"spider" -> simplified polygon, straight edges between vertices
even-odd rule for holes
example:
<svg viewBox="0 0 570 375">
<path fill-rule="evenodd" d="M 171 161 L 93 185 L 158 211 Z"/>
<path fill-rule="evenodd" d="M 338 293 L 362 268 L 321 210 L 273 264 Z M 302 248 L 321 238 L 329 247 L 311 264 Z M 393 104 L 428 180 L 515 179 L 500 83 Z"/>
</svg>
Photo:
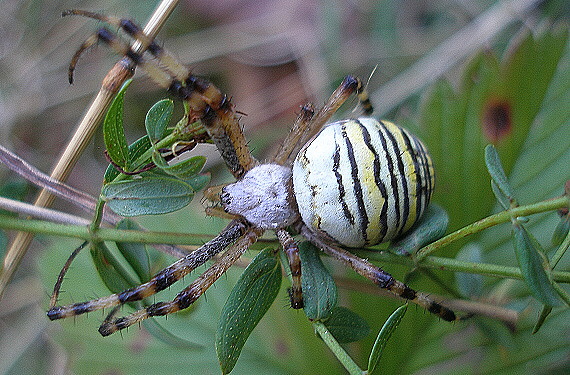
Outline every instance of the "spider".
<svg viewBox="0 0 570 375">
<path fill-rule="evenodd" d="M 458 320 L 454 312 L 407 286 L 367 260 L 358 257 L 345 248 L 370 246 L 391 240 L 405 233 L 421 216 L 428 204 L 433 190 L 434 174 L 431 158 L 420 140 L 405 130 L 387 121 L 378 121 L 371 117 L 352 118 L 325 125 L 338 108 L 353 94 L 357 96 L 365 114 L 369 116 L 373 109 L 362 83 L 357 77 L 347 76 L 320 110 L 309 104 L 302 107 L 288 136 L 268 163 L 260 163 L 251 155 L 231 100 L 209 81 L 195 76 L 148 36 L 132 21 L 79 10 L 69 10 L 62 15 L 79 15 L 96 19 L 121 29 L 132 38 L 143 43 L 152 59 L 135 52 L 104 27 L 84 42 L 72 59 L 69 70 L 70 83 L 79 57 L 84 50 L 101 41 L 145 70 L 155 82 L 186 103 L 191 117 L 201 121 L 230 171 L 237 181 L 222 188 L 218 198 L 224 211 L 234 218 L 218 235 L 193 252 L 158 273 L 147 282 L 119 293 L 89 301 L 62 306 L 52 306 L 46 314 L 52 321 L 106 308 L 113 308 L 98 330 L 106 336 L 150 317 L 166 315 L 190 307 L 267 229 L 275 233 L 288 259 L 292 282 L 289 292 L 291 307 L 297 309 L 303 308 L 301 284 L 301 264 L 296 241 L 291 233 L 300 234 L 325 253 L 343 263 L 381 288 L 423 307 L 446 321 Z M 221 252 L 216 261 L 171 301 L 154 303 L 127 316 L 115 318 L 118 307 L 128 302 L 139 301 L 167 288 Z"/>
</svg>

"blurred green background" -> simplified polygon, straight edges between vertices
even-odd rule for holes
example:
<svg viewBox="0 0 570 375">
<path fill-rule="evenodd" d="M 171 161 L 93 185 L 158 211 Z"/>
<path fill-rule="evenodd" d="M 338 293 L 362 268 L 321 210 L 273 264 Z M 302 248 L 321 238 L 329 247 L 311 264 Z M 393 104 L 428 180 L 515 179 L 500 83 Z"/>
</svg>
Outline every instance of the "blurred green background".
<svg viewBox="0 0 570 375">
<path fill-rule="evenodd" d="M 241 120 L 255 156 L 263 160 L 287 133 L 299 105 L 311 101 L 319 106 L 347 73 L 366 79 L 377 114 L 417 130 L 434 155 L 439 185 L 435 200 L 449 211 L 453 230 L 496 211 L 482 157 L 484 144 L 496 142 L 520 203 L 530 203 L 562 194 L 562 185 L 570 176 L 570 78 L 567 32 L 570 8 L 567 1 L 468 1 L 456 0 L 434 1 L 245 1 L 182 1 L 159 35 L 161 43 L 191 67 L 195 74 L 207 77 L 232 97 L 237 110 L 246 114 Z M 98 312 L 61 322 L 49 322 L 45 316 L 50 292 L 59 270 L 79 241 L 38 236 L 0 304 L 0 374 L 111 374 L 220 373 L 214 350 L 214 333 L 222 304 L 242 270 L 238 265 L 219 280 L 191 310 L 157 321 L 171 332 L 198 345 L 189 348 L 168 345 L 138 327 L 104 339 L 96 331 L 104 315 Z M 78 46 L 100 26 L 96 21 L 76 17 L 60 18 L 61 10 L 78 8 L 131 18 L 144 25 L 156 5 L 156 1 L 31 1 L 3 0 L 0 5 L 0 143 L 48 174 L 107 72 L 118 58 L 103 46 L 81 57 L 72 87 L 67 83 L 67 64 Z M 538 335 L 530 334 L 541 306 L 529 296 L 522 282 L 484 278 L 478 299 L 520 311 L 518 330 L 513 334 L 497 321 L 481 320 L 449 325 L 421 310 L 411 307 L 380 361 L 380 373 L 453 374 L 461 373 L 510 374 L 560 374 L 570 372 L 570 313 L 556 308 Z M 290 310 L 285 289 L 251 336 L 233 373 L 341 374 L 345 371 L 313 332 L 302 312 Z M 363 368 L 381 323 L 401 302 L 376 296 L 374 287 L 327 259 L 326 264 L 342 282 L 340 301 L 367 319 L 373 331 L 366 339 L 346 347 Z M 144 116 L 151 104 L 167 95 L 139 70 L 125 98 L 126 135 L 132 142 L 144 133 Z M 205 217 L 199 195 L 189 207 L 169 215 L 139 219 L 148 229 L 213 234 L 226 224 L 223 220 Z M 107 294 L 86 251 L 74 262 L 63 285 L 62 302 L 78 302 Z M 106 166 L 102 137 L 97 135 L 68 180 L 70 185 L 97 195 Z M 470 242 L 487 263 L 516 265 L 508 224 L 485 232 Z M 528 227 L 549 251 L 550 236 L 559 218 L 553 213 L 532 217 Z M 507 131 L 490 137 L 484 115 L 495 104 L 508 103 Z M 231 182 L 211 146 L 199 150 L 209 158 L 206 169 L 212 172 L 213 183 Z M 413 288 L 448 296 L 447 292 L 417 272 L 409 280 Z M 403 279 L 410 269 L 388 264 L 383 268 Z M 168 299 L 183 287 L 180 282 L 155 300 Z M 442 272 L 439 277 L 455 289 L 454 274 Z M 63 201 L 54 206 L 66 212 L 79 213 Z M 4 183 L 16 178 L 1 167 L 0 177 Z M 459 245 L 436 254 L 454 257 Z M 565 257 L 556 270 L 568 270 L 570 261 Z M 171 262 L 166 256 L 156 255 L 157 262 Z"/>
</svg>

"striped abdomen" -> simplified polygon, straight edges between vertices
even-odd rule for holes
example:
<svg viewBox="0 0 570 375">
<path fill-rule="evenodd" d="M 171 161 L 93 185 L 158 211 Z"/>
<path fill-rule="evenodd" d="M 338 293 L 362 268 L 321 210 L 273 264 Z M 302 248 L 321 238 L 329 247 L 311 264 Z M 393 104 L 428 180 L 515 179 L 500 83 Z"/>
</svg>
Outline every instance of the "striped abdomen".
<svg viewBox="0 0 570 375">
<path fill-rule="evenodd" d="M 391 240 L 408 230 L 423 213 L 429 202 L 434 186 L 434 172 L 431 158 L 420 140 L 405 130 L 387 121 L 380 122 L 372 118 L 360 118 L 336 122 L 327 126 L 297 155 L 293 167 L 293 185 L 300 214 L 304 223 L 315 231 L 347 247 L 361 247 Z"/>
</svg>

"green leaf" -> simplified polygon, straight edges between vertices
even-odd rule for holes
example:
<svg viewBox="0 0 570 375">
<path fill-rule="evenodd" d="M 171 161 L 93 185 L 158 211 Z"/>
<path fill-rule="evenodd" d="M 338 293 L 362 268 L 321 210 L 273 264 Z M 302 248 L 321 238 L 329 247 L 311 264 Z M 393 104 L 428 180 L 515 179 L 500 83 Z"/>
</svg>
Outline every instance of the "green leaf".
<svg viewBox="0 0 570 375">
<path fill-rule="evenodd" d="M 553 232 L 551 241 L 554 246 L 560 246 L 564 240 L 568 236 L 570 229 L 570 214 L 565 214 L 567 215 L 562 216 L 559 222 L 555 228 Z"/>
<path fill-rule="evenodd" d="M 138 166 L 132 164 L 135 161 L 151 148 L 152 146 L 149 139 L 147 135 L 146 135 L 133 142 L 129 147 L 129 168 L 131 171 Z M 110 164 L 107 168 L 104 177 L 104 184 L 106 184 L 113 181 L 120 173 L 114 166 Z M 150 157 L 146 162 L 147 163 L 151 161 Z"/>
<path fill-rule="evenodd" d="M 390 244 L 389 250 L 397 254 L 404 255 L 413 254 L 422 247 L 442 237 L 446 232 L 449 222 L 449 218 L 446 211 L 440 206 L 436 204 L 430 204 L 424 214 L 405 235 Z"/>
<path fill-rule="evenodd" d="M 154 104 L 148 112 L 145 119 L 145 125 L 148 136 L 153 143 L 161 139 L 165 136 L 165 131 L 172 117 L 174 106 L 173 101 L 169 99 L 164 99 Z"/>
<path fill-rule="evenodd" d="M 206 161 L 206 157 L 202 156 L 195 156 L 182 161 L 175 164 L 169 165 L 162 157 L 159 153 L 153 153 L 152 158 L 158 168 L 170 175 L 177 177 L 181 179 L 188 179 L 193 177 L 199 173 L 202 169 Z"/>
<path fill-rule="evenodd" d="M 150 262 L 148 253 L 145 245 L 141 243 L 136 243 L 116 242 L 116 245 L 119 251 L 128 263 L 133 269 L 139 278 L 140 282 L 145 282 L 149 280 L 151 276 L 150 271 Z M 124 219 L 117 224 L 117 229 L 122 229 L 142 231 L 142 227 L 132 220 Z"/>
<path fill-rule="evenodd" d="M 208 172 L 209 173 L 205 173 L 199 174 L 191 178 L 185 180 L 185 182 L 189 184 L 194 190 L 195 191 L 199 191 L 205 188 L 210 182 L 211 178 L 211 174 Z"/>
<path fill-rule="evenodd" d="M 485 162 L 490 175 L 492 179 L 492 186 L 494 194 L 499 202 L 505 209 L 509 209 L 514 199 L 514 197 L 506 175 L 502 166 L 498 153 L 493 145 L 487 145 L 485 148 Z"/>
<path fill-rule="evenodd" d="M 157 339 L 169 346 L 180 349 L 194 351 L 199 350 L 203 350 L 204 346 L 190 341 L 180 337 L 176 335 L 170 331 L 166 329 L 155 319 L 147 319 L 142 322 L 145 329 L 149 331 L 152 336 Z"/>
<path fill-rule="evenodd" d="M 125 170 L 127 170 L 129 166 L 129 155 L 128 146 L 124 132 L 123 121 L 123 104 L 125 91 L 133 80 L 127 80 L 114 99 L 105 117 L 103 125 L 103 134 L 105 144 L 109 158 L 116 164 Z"/>
<path fill-rule="evenodd" d="M 401 306 L 392 313 L 381 329 L 377 337 L 369 357 L 368 368 L 368 374 L 372 374 L 375 370 L 379 361 L 380 361 L 383 351 L 383 350 L 386 345 L 392 334 L 397 328 L 404 316 L 407 310 L 407 304 Z"/>
<path fill-rule="evenodd" d="M 280 264 L 273 249 L 265 249 L 257 255 L 243 273 L 229 296 L 223 309 L 216 334 L 216 350 L 222 373 L 226 374 L 232 371 L 238 359 L 242 349 L 250 334 L 274 301 L 280 288 L 282 275 Z"/>
<path fill-rule="evenodd" d="M 323 322 L 324 324 L 339 343 L 347 343 L 357 341 L 362 339 L 368 335 L 370 331 L 370 328 L 368 324 L 364 319 L 354 312 L 342 306 L 338 306 L 333 309 L 329 318 Z"/>
<path fill-rule="evenodd" d="M 191 201 L 194 195 L 194 191 L 191 186 L 177 179 L 164 177 L 146 177 L 148 178 L 122 181 L 110 183 L 103 187 L 101 194 L 107 205 L 116 213 L 123 216 L 154 215 L 167 213 L 175 211 L 184 207 Z"/>
<path fill-rule="evenodd" d="M 122 270 L 117 260 L 109 250 L 105 244 L 100 242 L 90 244 L 90 251 L 94 264 L 101 279 L 109 290 L 114 293 L 118 293 L 134 286 L 137 284 L 134 280 L 128 280 L 125 274 L 124 270 Z"/>
<path fill-rule="evenodd" d="M 543 325 L 546 320 L 546 319 L 550 314 L 552 311 L 552 307 L 550 306 L 543 306 L 538 320 L 533 328 L 532 333 L 533 334 L 537 333 Z"/>
<path fill-rule="evenodd" d="M 513 241 L 518 262 L 524 279 L 532 294 L 536 298 L 547 306 L 559 306 L 561 302 L 557 295 L 547 274 L 550 270 L 547 259 L 544 255 L 540 245 L 536 239 L 526 229 L 522 224 L 515 222 L 513 225 L 514 236 Z"/>
<path fill-rule="evenodd" d="M 455 276 L 459 291 L 464 296 L 468 298 L 473 298 L 481 296 L 483 289 L 483 284 L 484 280 L 482 275 L 458 272 Z M 482 250 L 480 244 L 472 242 L 464 246 L 458 253 L 456 257 L 457 260 L 471 262 L 479 264 L 483 262 Z"/>
<path fill-rule="evenodd" d="M 311 320 L 323 320 L 328 318 L 331 314 L 333 308 L 336 307 L 338 295 L 336 285 L 333 278 L 323 264 L 319 255 L 320 251 L 309 242 L 306 241 L 299 244 L 299 253 L 301 261 L 301 273 L 304 311 L 307 317 Z"/>
</svg>

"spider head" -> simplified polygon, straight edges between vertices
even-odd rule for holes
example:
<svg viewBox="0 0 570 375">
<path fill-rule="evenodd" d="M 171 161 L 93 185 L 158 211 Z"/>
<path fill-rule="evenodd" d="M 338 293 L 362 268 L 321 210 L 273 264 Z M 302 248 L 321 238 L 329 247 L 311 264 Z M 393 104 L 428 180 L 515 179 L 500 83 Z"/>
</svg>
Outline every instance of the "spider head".
<svg viewBox="0 0 570 375">
<path fill-rule="evenodd" d="M 263 229 L 278 229 L 286 227 L 299 220 L 299 215 L 292 188 L 292 173 L 290 168 L 275 164 L 262 164 L 251 169 L 238 181 L 223 188 L 220 198 L 223 207 L 226 212 L 243 216 L 247 220 L 254 225 Z"/>
</svg>

